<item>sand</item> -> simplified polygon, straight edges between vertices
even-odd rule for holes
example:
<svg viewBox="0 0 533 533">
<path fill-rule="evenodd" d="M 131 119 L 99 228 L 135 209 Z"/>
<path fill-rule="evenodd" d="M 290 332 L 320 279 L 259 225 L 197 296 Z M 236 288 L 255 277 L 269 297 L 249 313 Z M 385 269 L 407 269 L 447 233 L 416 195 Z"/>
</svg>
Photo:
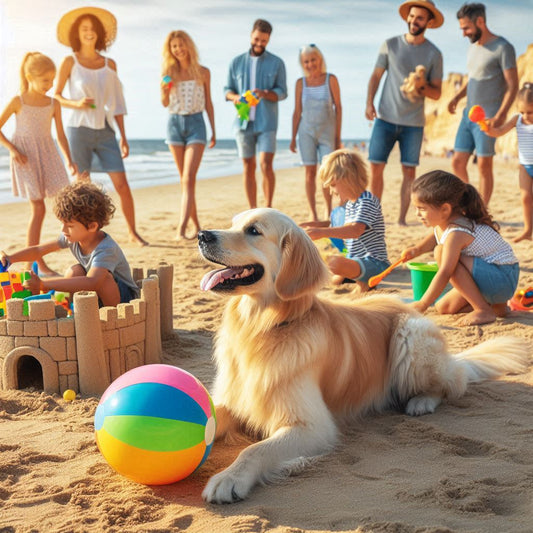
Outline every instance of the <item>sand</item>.
<svg viewBox="0 0 533 533">
<path fill-rule="evenodd" d="M 306 470 L 275 485 L 255 488 L 247 501 L 225 506 L 205 505 L 200 494 L 209 477 L 229 464 L 241 447 L 216 444 L 206 464 L 189 478 L 169 486 L 152 487 L 135 484 L 111 470 L 95 446 L 93 419 L 98 397 L 82 397 L 68 404 L 59 396 L 31 390 L 0 392 L 0 532 L 109 532 L 170 531 L 258 533 L 268 531 L 287 533 L 337 531 L 380 532 L 524 532 L 533 530 L 533 372 L 471 386 L 463 399 L 443 404 L 435 414 L 414 419 L 396 412 L 370 416 L 347 428 L 336 451 L 310 464 Z M 195 241 L 174 242 L 180 191 L 177 184 L 134 191 L 139 230 L 152 244 L 146 249 L 127 243 L 124 221 L 119 211 L 107 230 L 121 243 L 132 266 L 155 266 L 162 260 L 174 263 L 174 338 L 164 342 L 164 362 L 189 370 L 209 388 L 214 377 L 211 356 L 213 336 L 219 324 L 223 299 L 213 294 L 200 292 L 199 281 L 208 268 L 198 256 Z M 197 198 L 201 221 L 205 229 L 229 227 L 232 215 L 246 208 L 240 176 L 198 182 Z M 438 316 L 432 308 L 427 313 L 441 326 L 453 352 L 492 337 L 510 333 L 533 341 L 533 313 L 516 312 L 487 326 L 457 327 L 457 318 Z M 383 200 L 390 260 L 398 258 L 401 250 L 426 232 L 410 211 L 408 227 L 396 227 L 400 170 L 395 154 L 386 170 L 386 187 Z M 509 240 L 522 228 L 516 163 L 497 162 L 492 212 Z M 278 170 L 275 206 L 301 222 L 307 218 L 303 169 Z M 2 247 L 8 252 L 24 243 L 28 208 L 26 204 L 2 205 Z M 520 288 L 533 285 L 533 258 L 531 241 L 524 241 L 513 246 L 521 264 Z M 409 270 L 398 268 L 379 288 L 406 298 L 412 297 Z M 424 158 L 420 171 L 451 167 L 448 159 Z M 49 210 L 42 238 L 55 238 L 60 227 Z M 67 251 L 50 256 L 50 265 L 61 270 L 72 262 Z M 331 300 L 352 289 L 327 287 L 321 293 Z M 477 170 L 473 167 L 473 183 L 477 185 Z"/>
</svg>

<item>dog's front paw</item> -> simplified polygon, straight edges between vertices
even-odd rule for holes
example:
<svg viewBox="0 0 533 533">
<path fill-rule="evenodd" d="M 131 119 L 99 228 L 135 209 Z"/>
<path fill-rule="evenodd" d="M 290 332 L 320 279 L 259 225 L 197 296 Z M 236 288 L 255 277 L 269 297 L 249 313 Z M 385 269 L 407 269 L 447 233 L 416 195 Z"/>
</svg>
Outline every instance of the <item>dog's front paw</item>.
<svg viewBox="0 0 533 533">
<path fill-rule="evenodd" d="M 203 499 L 210 503 L 234 503 L 243 500 L 249 493 L 254 484 L 254 480 L 245 474 L 233 474 L 229 468 L 212 477 L 208 482 L 202 494 Z"/>
<path fill-rule="evenodd" d="M 413 416 L 418 416 L 434 412 L 436 408 L 441 402 L 441 398 L 434 396 L 424 396 L 420 395 L 412 398 L 408 401 L 406 408 L 406 414 Z"/>
</svg>

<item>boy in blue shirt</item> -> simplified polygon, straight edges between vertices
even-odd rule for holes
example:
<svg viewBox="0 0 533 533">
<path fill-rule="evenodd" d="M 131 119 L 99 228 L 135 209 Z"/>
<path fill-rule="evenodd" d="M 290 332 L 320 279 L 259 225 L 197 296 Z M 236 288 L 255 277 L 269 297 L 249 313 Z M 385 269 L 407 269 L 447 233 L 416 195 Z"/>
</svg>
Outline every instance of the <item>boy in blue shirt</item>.
<svg viewBox="0 0 533 533">
<path fill-rule="evenodd" d="M 139 296 L 139 290 L 132 277 L 130 267 L 122 251 L 116 242 L 100 228 L 108 224 L 115 211 L 111 198 L 99 187 L 87 181 L 78 181 L 62 189 L 55 198 L 54 213 L 62 223 L 62 234 L 55 240 L 26 248 L 8 255 L 4 252 L 0 252 L 0 261 L 4 267 L 17 262 L 30 262 L 35 261 L 50 253 L 68 247 L 78 262 L 66 270 L 65 277 L 48 277 L 42 280 L 37 274 L 32 274 L 31 279 L 25 282 L 25 286 L 33 292 L 54 290 L 72 293 L 80 291 L 96 291 L 101 305 L 115 306 L 119 303 L 126 303 Z"/>
</svg>

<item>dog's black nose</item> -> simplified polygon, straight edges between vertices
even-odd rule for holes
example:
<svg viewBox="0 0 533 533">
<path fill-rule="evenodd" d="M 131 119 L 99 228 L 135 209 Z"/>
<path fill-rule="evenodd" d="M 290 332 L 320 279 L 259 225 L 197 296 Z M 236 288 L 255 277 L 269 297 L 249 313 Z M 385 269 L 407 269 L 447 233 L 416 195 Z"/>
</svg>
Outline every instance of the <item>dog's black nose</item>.
<svg viewBox="0 0 533 533">
<path fill-rule="evenodd" d="M 199 243 L 207 243 L 211 241 L 215 241 L 216 239 L 216 235 L 212 232 L 207 230 L 203 230 L 198 232 L 198 239 Z"/>
</svg>

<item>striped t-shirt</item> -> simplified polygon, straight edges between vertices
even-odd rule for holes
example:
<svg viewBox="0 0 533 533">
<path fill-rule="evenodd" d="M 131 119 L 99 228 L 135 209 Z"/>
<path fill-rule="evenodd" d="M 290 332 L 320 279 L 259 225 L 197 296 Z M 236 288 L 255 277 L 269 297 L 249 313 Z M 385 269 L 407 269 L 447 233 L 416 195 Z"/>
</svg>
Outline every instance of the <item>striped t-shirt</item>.
<svg viewBox="0 0 533 533">
<path fill-rule="evenodd" d="M 524 124 L 521 115 L 518 118 L 516 125 L 516 129 L 518 141 L 519 163 L 523 165 L 533 165 L 533 124 Z"/>
<path fill-rule="evenodd" d="M 388 262 L 388 258 L 385 241 L 385 226 L 380 202 L 378 198 L 368 191 L 364 191 L 355 202 L 348 201 L 345 206 L 345 225 L 352 223 L 360 223 L 365 224 L 366 228 L 362 235 L 357 238 L 350 239 L 346 239 L 345 242 L 349 258 L 371 256 L 379 260 Z"/>
</svg>

